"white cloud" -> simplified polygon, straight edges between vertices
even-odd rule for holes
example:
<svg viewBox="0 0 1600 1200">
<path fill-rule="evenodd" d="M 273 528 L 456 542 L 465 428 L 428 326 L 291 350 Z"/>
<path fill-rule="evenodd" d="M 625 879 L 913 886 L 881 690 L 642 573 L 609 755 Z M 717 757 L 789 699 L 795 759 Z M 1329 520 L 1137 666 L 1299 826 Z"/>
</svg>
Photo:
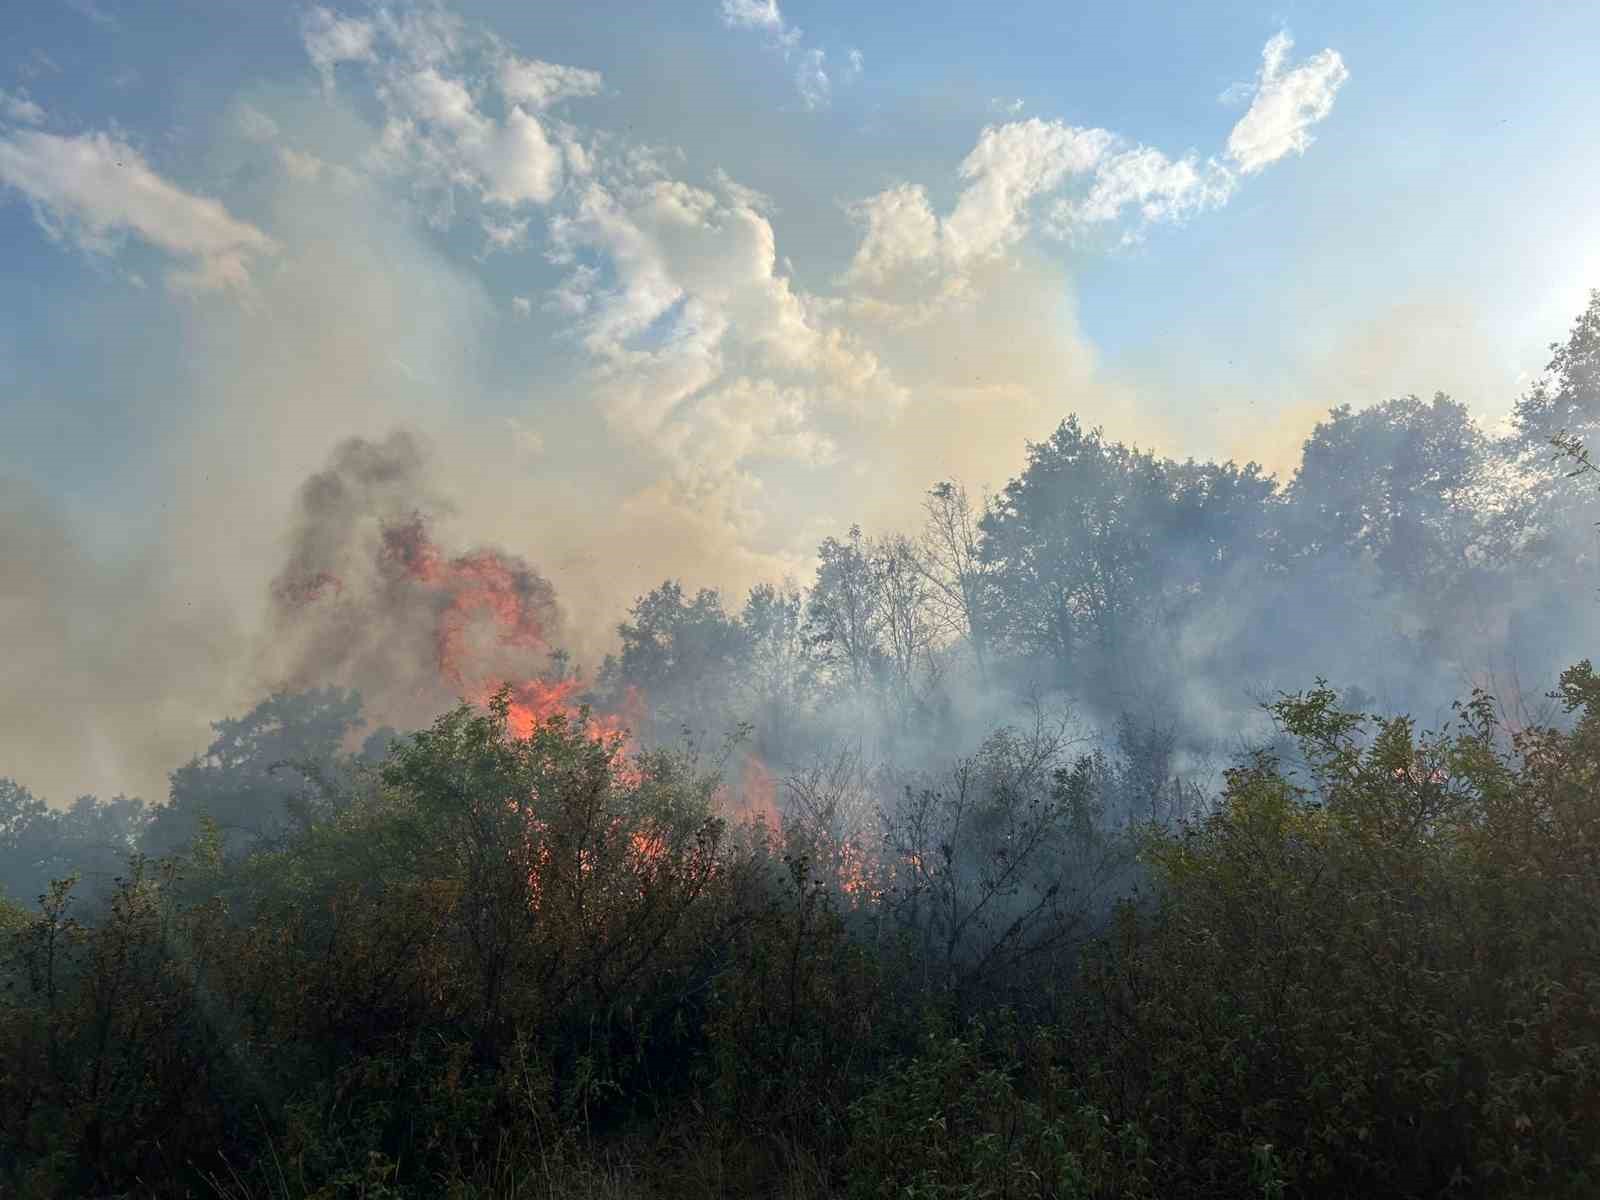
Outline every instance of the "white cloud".
<svg viewBox="0 0 1600 1200">
<path fill-rule="evenodd" d="M 1070 233 L 1074 225 L 1110 222 L 1120 218 L 1125 207 L 1135 206 L 1144 222 L 1174 221 L 1227 202 L 1236 183 L 1230 173 L 1214 161 L 1202 165 L 1192 156 L 1174 161 L 1157 149 L 1140 146 L 1107 157 L 1096 170 L 1092 187 L 1082 201 L 1060 201 L 1052 215 L 1052 229 L 1058 233 Z"/>
<path fill-rule="evenodd" d="M 903 267 L 919 263 L 955 270 L 998 254 L 1026 234 L 1028 208 L 1036 197 L 1059 186 L 1067 177 L 1094 172 L 1116 140 L 1107 130 L 1074 127 L 1037 118 L 987 127 L 958 170 L 967 183 L 948 218 L 936 217 L 922 187 L 900 184 L 855 207 L 857 218 L 865 227 L 864 238 L 845 277 L 847 282 L 878 283 Z"/>
<path fill-rule="evenodd" d="M 321 75 L 326 87 L 332 87 L 334 69 L 338 63 L 352 61 L 373 62 L 376 30 L 372 22 L 358 19 L 341 17 L 326 8 L 318 6 L 311 9 L 302 21 L 302 40 L 308 56 Z"/>
<path fill-rule="evenodd" d="M 1132 218 L 1123 240 L 1135 240 L 1149 224 L 1180 221 L 1228 202 L 1239 181 L 1224 162 L 1191 153 L 1175 158 L 1156 148 L 1133 143 L 1105 129 L 1076 127 L 1035 118 L 989 126 L 959 168 L 965 186 L 948 217 L 936 215 L 922 186 L 903 182 L 853 207 L 864 236 L 842 282 L 878 287 L 906 269 L 945 274 L 944 297 L 961 296 L 960 273 L 1009 249 L 1029 232 L 1034 201 L 1079 179 L 1085 182 L 1051 205 L 1045 227 L 1056 236 L 1070 237 L 1083 229 Z M 1242 175 L 1252 174 L 1291 152 L 1303 152 L 1311 142 L 1309 127 L 1325 117 L 1348 74 L 1339 55 L 1329 49 L 1286 71 L 1291 41 L 1284 33 L 1267 42 L 1251 108 L 1229 134 L 1225 158 Z M 878 315 L 892 319 L 879 301 Z M 916 303 L 926 307 L 926 293 Z"/>
<path fill-rule="evenodd" d="M 532 310 L 532 305 L 529 297 L 520 296 L 513 296 L 511 300 L 511 306 L 513 311 L 516 315 L 525 317 L 530 315 Z"/>
<path fill-rule="evenodd" d="M 372 158 L 381 166 L 409 174 L 421 190 L 437 197 L 436 220 L 447 221 L 453 213 L 453 192 L 465 187 L 485 204 L 502 209 L 548 204 L 560 189 L 567 169 L 580 176 L 588 171 L 587 150 L 565 131 L 554 137 L 535 114 L 565 99 L 596 94 L 603 83 L 599 72 L 514 56 L 493 36 L 468 34 L 457 17 L 442 9 L 381 9 L 376 23 L 341 17 L 320 7 L 305 18 L 304 41 L 308 55 L 326 80 L 337 61 L 368 62 L 388 118 Z M 506 102 L 502 118 L 483 110 L 483 92 L 489 86 Z"/>
<path fill-rule="evenodd" d="M 575 267 L 559 286 L 550 290 L 543 309 L 572 317 L 583 316 L 594 302 L 599 270 L 587 264 Z"/>
<path fill-rule="evenodd" d="M 940 223 L 930 204 L 924 186 L 906 183 L 884 191 L 856 205 L 852 211 L 866 230 L 846 277 L 847 282 L 878 283 L 902 266 L 931 259 L 936 255 L 939 247 Z"/>
<path fill-rule="evenodd" d="M 550 306 L 579 318 L 582 343 L 594 360 L 597 393 L 610 425 L 669 461 L 678 477 L 704 471 L 720 478 L 752 455 L 824 462 L 826 439 L 802 419 L 826 410 L 848 412 L 877 404 L 896 408 L 906 397 L 870 353 L 842 329 L 827 324 L 821 307 L 778 272 L 775 234 L 757 195 L 723 177 L 718 194 L 679 181 L 659 179 L 617 185 L 589 184 L 575 212 L 552 223 L 556 255 L 567 261 L 598 257 L 607 267 L 605 287 L 598 266 L 584 262 L 552 296 Z M 761 413 L 762 397 L 779 404 L 780 414 Z"/>
<path fill-rule="evenodd" d="M 45 112 L 42 107 L 28 97 L 25 92 L 10 93 L 0 88 L 0 116 L 7 120 L 27 124 L 39 124 L 45 120 Z"/>
<path fill-rule="evenodd" d="M 545 204 L 556 194 L 563 177 L 563 154 L 535 117 L 513 104 L 502 123 L 482 113 L 465 84 L 430 65 L 417 69 L 398 69 L 379 91 L 391 112 L 380 147 L 380 158 L 388 167 L 410 171 L 424 188 L 447 190 L 459 186 L 471 187 L 487 204 L 510 208 L 529 203 Z"/>
<path fill-rule="evenodd" d="M 521 59 L 509 54 L 500 64 L 497 71 L 497 83 L 502 94 L 511 102 L 524 104 L 537 111 L 545 109 L 565 99 L 592 96 L 600 92 L 603 82 L 601 74 L 596 71 L 537 60 Z"/>
<path fill-rule="evenodd" d="M 304 182 L 315 181 L 320 177 L 326 164 L 318 157 L 310 153 L 298 151 L 290 147 L 279 147 L 277 152 L 279 161 L 285 172 L 293 178 Z"/>
<path fill-rule="evenodd" d="M 530 221 L 526 219 L 497 221 L 486 218 L 479 222 L 486 239 L 483 256 L 496 251 L 511 251 L 520 250 L 526 247 Z"/>
<path fill-rule="evenodd" d="M 731 28 L 760 29 L 780 34 L 788 28 L 783 18 L 776 0 L 722 0 L 721 9 L 724 22 Z"/>
<path fill-rule="evenodd" d="M 419 66 L 438 66 L 456 60 L 469 46 L 488 42 L 492 47 L 499 44 L 492 36 L 469 36 L 461 18 L 438 0 L 428 3 L 412 3 L 378 8 L 378 24 L 384 36 L 399 52 L 404 59 Z"/>
<path fill-rule="evenodd" d="M 1290 153 L 1303 154 L 1313 141 L 1309 129 L 1330 115 L 1337 93 L 1350 76 L 1340 54 L 1327 48 L 1289 70 L 1284 69 L 1293 41 L 1285 31 L 1266 42 L 1251 107 L 1230 132 L 1226 153 L 1244 174 L 1254 174 Z"/>
<path fill-rule="evenodd" d="M 526 202 L 545 203 L 553 197 L 562 179 L 563 155 L 549 139 L 538 121 L 519 107 L 513 107 L 485 150 L 470 149 L 477 153 L 486 182 L 484 198 L 491 203 L 510 207 Z"/>
<path fill-rule="evenodd" d="M 188 266 L 170 273 L 169 282 L 180 291 L 248 290 L 251 261 L 276 251 L 273 240 L 251 224 L 232 217 L 220 202 L 184 191 L 158 175 L 133 148 L 101 132 L 65 138 L 33 130 L 0 137 L 0 181 L 29 197 L 40 224 L 55 238 L 69 238 L 87 252 L 109 254 L 120 235 L 129 232 L 167 253 L 190 261 Z"/>
<path fill-rule="evenodd" d="M 1025 231 L 1025 209 L 1034 197 L 1059 185 L 1068 176 L 1092 172 L 1113 143 L 1113 135 L 1102 129 L 1081 128 L 1036 119 L 985 128 L 978 143 L 961 166 L 959 174 L 970 182 L 941 230 L 948 255 L 956 262 L 989 254 L 1016 241 Z"/>
<path fill-rule="evenodd" d="M 721 0 L 721 13 L 723 24 L 732 29 L 760 32 L 766 35 L 770 48 L 780 53 L 786 63 L 792 66 L 795 86 L 803 104 L 809 110 L 826 108 L 832 101 L 833 79 L 829 72 L 826 51 L 817 47 L 803 48 L 804 31 L 785 20 L 776 0 Z M 864 59 L 858 48 L 847 51 L 843 78 L 849 82 L 860 77 Z"/>
<path fill-rule="evenodd" d="M 330 183 L 338 190 L 345 193 L 353 192 L 360 184 L 360 177 L 349 168 L 341 164 L 331 163 L 314 154 L 286 146 L 277 146 L 276 151 L 277 161 L 286 175 L 300 183 Z"/>
<path fill-rule="evenodd" d="M 796 71 L 796 87 L 807 108 L 813 109 L 826 106 L 831 101 L 832 85 L 826 69 L 824 50 L 813 48 L 799 53 Z"/>
</svg>

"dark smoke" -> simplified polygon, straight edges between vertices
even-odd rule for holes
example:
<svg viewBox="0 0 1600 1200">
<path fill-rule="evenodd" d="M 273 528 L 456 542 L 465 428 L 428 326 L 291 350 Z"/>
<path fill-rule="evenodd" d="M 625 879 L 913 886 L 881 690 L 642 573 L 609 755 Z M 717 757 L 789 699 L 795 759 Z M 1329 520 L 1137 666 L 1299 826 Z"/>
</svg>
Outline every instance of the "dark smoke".
<svg viewBox="0 0 1600 1200">
<path fill-rule="evenodd" d="M 398 724 L 420 724 L 460 697 L 479 699 L 487 687 L 534 677 L 547 669 L 563 623 L 552 585 L 524 560 L 491 548 L 450 555 L 435 542 L 434 527 L 451 509 L 430 483 L 425 446 L 412 434 L 397 431 L 379 443 L 355 437 L 336 447 L 328 466 L 302 485 L 287 561 L 271 584 L 273 638 L 267 652 L 280 687 L 291 690 L 333 685 L 355 689 L 364 696 L 369 716 Z"/>
</svg>

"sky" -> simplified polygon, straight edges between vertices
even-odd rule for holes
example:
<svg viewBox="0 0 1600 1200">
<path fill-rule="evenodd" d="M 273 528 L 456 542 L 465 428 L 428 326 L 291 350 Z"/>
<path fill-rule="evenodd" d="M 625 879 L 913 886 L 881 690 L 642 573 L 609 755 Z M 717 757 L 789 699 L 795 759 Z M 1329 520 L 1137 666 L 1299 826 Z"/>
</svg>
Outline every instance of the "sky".
<svg viewBox="0 0 1600 1200">
<path fill-rule="evenodd" d="M 809 576 L 816 542 L 856 521 L 879 531 L 911 524 L 924 489 L 946 477 L 997 489 L 1067 413 L 1166 455 L 1256 460 L 1287 478 L 1302 440 L 1329 406 L 1446 390 L 1495 427 L 1600 281 L 1600 165 L 1587 124 L 1600 11 L 1589 6 L 1151 4 L 965 3 L 774 0 L 284 4 L 247 0 L 15 0 L 0 9 L 0 768 L 59 804 L 79 792 L 164 794 L 164 772 L 205 745 L 208 721 L 241 710 L 277 682 L 267 614 L 269 583 L 283 562 L 298 490 L 347 438 L 416 435 L 453 545 L 500 544 L 537 565 L 557 587 L 569 646 L 592 665 L 631 599 L 668 576 L 740 594 L 758 580 Z"/>
</svg>

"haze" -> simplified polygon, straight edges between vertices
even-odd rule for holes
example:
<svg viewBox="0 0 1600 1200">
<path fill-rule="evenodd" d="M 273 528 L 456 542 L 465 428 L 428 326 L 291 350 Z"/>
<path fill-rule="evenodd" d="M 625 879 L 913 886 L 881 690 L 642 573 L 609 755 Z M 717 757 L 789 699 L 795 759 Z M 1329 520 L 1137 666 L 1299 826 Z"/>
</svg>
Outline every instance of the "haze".
<svg viewBox="0 0 1600 1200">
<path fill-rule="evenodd" d="M 273 588 L 305 548 L 303 486 L 357 444 L 413 447 L 404 492 L 367 495 L 361 520 L 424 511 L 449 554 L 490 546 L 549 581 L 561 616 L 553 637 L 593 679 L 635 600 L 665 579 L 718 590 L 734 611 L 754 584 L 815 578 L 818 544 L 860 522 L 870 539 L 921 529 L 927 488 L 959 479 L 974 498 L 1002 489 L 1065 418 L 1170 459 L 1255 461 L 1287 487 L 1312 428 L 1332 407 L 1447 392 L 1494 438 L 1600 279 L 1595 160 L 1572 127 L 1599 18 L 1575 5 L 1534 20 L 1425 4 L 1391 15 L 1226 5 L 1177 12 L 1142 4 L 1099 15 L 1024 3 L 1001 23 L 983 6 L 705 0 L 686 5 L 183 5 L 76 0 L 9 10 L 0 79 L 0 599 L 7 649 L 0 681 L 0 769 L 58 805 L 83 792 L 165 797 L 169 772 L 208 745 L 211 720 L 243 712 L 275 688 L 335 682 L 364 689 L 372 721 L 425 721 L 405 656 L 372 611 L 341 612 L 332 656 L 323 626 L 288 628 Z M 1296 627 L 1237 674 L 1215 650 L 1241 617 L 1210 608 L 1185 617 L 1180 653 L 1211 656 L 1184 676 L 1196 728 L 1222 738 L 1265 686 L 1299 686 L 1328 667 Z M 1412 594 L 1375 590 L 1322 632 L 1397 622 Z M 1454 663 L 1394 698 L 1442 706 L 1483 673 Z M 1523 668 L 1549 672 L 1589 628 L 1576 614 Z M 1381 690 L 1380 651 L 1363 642 L 1343 683 Z M 1079 681 L 1071 700 L 1115 715 Z M 1492 599 L 1503 628 L 1515 589 Z"/>
</svg>

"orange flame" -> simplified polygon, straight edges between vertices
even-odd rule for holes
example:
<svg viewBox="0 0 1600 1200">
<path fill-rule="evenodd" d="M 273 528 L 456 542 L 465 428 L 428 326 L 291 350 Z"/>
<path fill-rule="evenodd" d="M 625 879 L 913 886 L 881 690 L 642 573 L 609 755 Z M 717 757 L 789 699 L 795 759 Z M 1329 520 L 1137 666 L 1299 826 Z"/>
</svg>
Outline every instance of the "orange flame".
<svg viewBox="0 0 1600 1200">
<path fill-rule="evenodd" d="M 769 830 L 776 834 L 781 832 L 782 818 L 777 803 L 777 778 L 761 759 L 752 754 L 746 760 L 743 767 L 738 795 L 734 800 L 734 813 L 741 820 L 752 822 L 763 822 Z"/>
</svg>

